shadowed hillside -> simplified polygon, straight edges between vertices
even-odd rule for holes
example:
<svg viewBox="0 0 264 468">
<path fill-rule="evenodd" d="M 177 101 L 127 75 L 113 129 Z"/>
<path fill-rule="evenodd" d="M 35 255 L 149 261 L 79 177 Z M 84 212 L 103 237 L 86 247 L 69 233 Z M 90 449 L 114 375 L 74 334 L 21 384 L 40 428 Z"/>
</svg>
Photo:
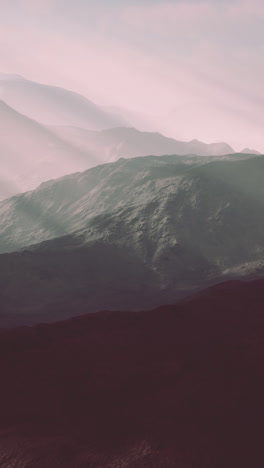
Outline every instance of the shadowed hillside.
<svg viewBox="0 0 264 468">
<path fill-rule="evenodd" d="M 41 320 L 48 321 L 66 318 L 64 311 L 67 303 L 68 316 L 80 313 L 87 306 L 91 312 L 105 309 L 143 309 L 175 301 L 197 290 L 230 278 L 253 278 L 263 275 L 264 259 L 264 187 L 263 183 L 264 157 L 241 160 L 228 160 L 201 163 L 200 157 L 182 161 L 184 157 L 166 156 L 139 158 L 123 160 L 42 184 L 37 190 L 20 195 L 4 201 L 0 205 L 0 248 L 2 252 L 17 249 L 32 244 L 23 251 L 0 255 L 0 323 L 35 323 Z"/>
<path fill-rule="evenodd" d="M 264 355 L 264 284 L 263 280 L 250 283 L 231 282 L 217 286 L 175 306 L 162 307 L 153 311 L 136 313 L 122 312 L 105 312 L 84 316 L 60 323 L 2 332 L 0 339 L 1 384 L 0 391 L 0 463 L 2 467 L 37 468 L 52 467 L 63 468 L 106 467 L 151 468 L 162 467 L 243 468 L 263 466 L 262 431 L 264 411 L 263 395 L 264 381 L 262 366 Z"/>
</svg>

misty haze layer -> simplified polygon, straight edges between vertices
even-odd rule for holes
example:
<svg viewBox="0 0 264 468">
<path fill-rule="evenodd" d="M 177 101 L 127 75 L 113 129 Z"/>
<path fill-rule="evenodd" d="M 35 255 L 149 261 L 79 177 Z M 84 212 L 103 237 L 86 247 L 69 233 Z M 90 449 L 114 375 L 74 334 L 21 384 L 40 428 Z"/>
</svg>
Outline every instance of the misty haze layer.
<svg viewBox="0 0 264 468">
<path fill-rule="evenodd" d="M 0 86 L 4 100 L 0 100 L 0 125 L 1 176 L 0 200 L 20 192 L 36 188 L 41 182 L 75 172 L 81 171 L 106 162 L 115 161 L 122 157 L 129 158 L 139 156 L 173 154 L 217 155 L 234 153 L 233 147 L 225 143 L 206 144 L 196 140 L 188 142 L 183 142 L 168 138 L 158 133 L 142 132 L 134 128 L 120 127 L 121 123 L 126 124 L 125 119 L 119 118 L 114 114 L 106 112 L 80 95 L 61 88 L 43 85 L 26 80 L 19 76 L 1 74 L 0 79 Z M 246 153 L 253 152 L 247 148 Z"/>
<path fill-rule="evenodd" d="M 263 82 L 264 78 L 263 51 L 263 29 L 264 9 L 262 0 L 174 0 L 157 0 L 150 2 L 146 0 L 101 0 L 97 2 L 78 0 L 37 0 L 1 0 L 0 59 L 2 72 L 18 74 L 35 81 L 70 89 L 108 108 L 115 108 L 115 113 L 123 113 L 132 126 L 144 130 L 161 132 L 179 140 L 187 141 L 194 138 L 209 142 L 228 141 L 237 152 L 246 146 L 264 151 L 263 140 Z"/>
</svg>

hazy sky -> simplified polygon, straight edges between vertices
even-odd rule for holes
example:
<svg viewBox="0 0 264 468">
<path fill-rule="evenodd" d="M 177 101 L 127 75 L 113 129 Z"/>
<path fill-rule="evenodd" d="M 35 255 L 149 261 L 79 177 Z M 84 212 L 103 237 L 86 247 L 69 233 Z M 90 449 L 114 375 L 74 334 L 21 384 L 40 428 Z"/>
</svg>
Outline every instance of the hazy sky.
<svg viewBox="0 0 264 468">
<path fill-rule="evenodd" d="M 264 151 L 264 27 L 264 0 L 177 0 L 173 1 L 141 0 L 0 0 L 0 60 L 2 72 L 22 74 L 26 78 L 46 83 L 58 85 L 81 93 L 97 103 L 107 106 L 113 106 L 143 113 L 153 129 L 183 140 L 196 138 L 208 142 L 225 140 L 238 149 L 248 146 Z"/>
</svg>

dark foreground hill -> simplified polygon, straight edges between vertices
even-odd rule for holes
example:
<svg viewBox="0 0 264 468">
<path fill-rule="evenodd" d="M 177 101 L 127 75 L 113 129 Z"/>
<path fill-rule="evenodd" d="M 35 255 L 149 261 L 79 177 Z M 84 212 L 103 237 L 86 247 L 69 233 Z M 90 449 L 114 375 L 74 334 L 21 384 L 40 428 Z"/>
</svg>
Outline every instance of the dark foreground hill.
<svg viewBox="0 0 264 468">
<path fill-rule="evenodd" d="M 250 283 L 233 282 L 219 285 L 177 305 L 164 307 L 152 311 L 136 313 L 122 312 L 101 312 L 50 325 L 45 325 L 2 332 L 0 336 L 0 361 L 1 375 L 0 398 L 0 466 L 4 468 L 100 468 L 161 468 L 234 468 L 263 467 L 264 459 L 263 447 L 264 387 L 263 363 L 264 353 L 264 280 Z"/>
</svg>

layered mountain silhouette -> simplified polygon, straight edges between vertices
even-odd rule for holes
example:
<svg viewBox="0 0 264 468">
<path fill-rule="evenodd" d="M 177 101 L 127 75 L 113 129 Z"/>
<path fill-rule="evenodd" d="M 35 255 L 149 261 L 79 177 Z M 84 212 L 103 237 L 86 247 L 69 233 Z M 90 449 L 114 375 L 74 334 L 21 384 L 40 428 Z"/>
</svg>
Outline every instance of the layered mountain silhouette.
<svg viewBox="0 0 264 468">
<path fill-rule="evenodd" d="M 135 114 L 130 124 L 119 109 L 107 109 L 72 91 L 27 80 L 20 76 L 0 73 L 0 142 L 1 164 L 0 197 L 0 467 L 57 468 L 132 468 L 209 468 L 262 467 L 264 459 L 262 445 L 264 328 L 263 306 L 264 296 L 264 156 L 254 149 L 246 148 L 237 154 L 226 142 L 206 144 L 196 139 L 186 142 L 130 127 L 142 120 Z"/>
<path fill-rule="evenodd" d="M 101 312 L 50 325 L 46 325 L 1 332 L 0 337 L 0 357 L 1 375 L 0 398 L 0 465 L 43 468 L 48 466 L 61 468 L 84 467 L 104 468 L 125 466 L 134 468 L 177 467 L 243 468 L 264 466 L 262 431 L 264 411 L 263 397 L 264 381 L 262 366 L 264 351 L 264 281 L 250 283 L 232 282 L 217 286 L 181 303 L 145 312 Z"/>
<path fill-rule="evenodd" d="M 246 148 L 242 150 L 241 153 L 250 154 L 258 155 L 262 154 L 260 152 L 253 149 L 247 148 Z"/>
<path fill-rule="evenodd" d="M 120 127 L 101 130 L 121 123 L 83 97 L 62 89 L 31 82 L 15 75 L 8 75 L 0 74 L 0 118 L 1 122 L 0 137 L 0 150 L 2 155 L 0 200 L 21 192 L 34 189 L 42 182 L 108 162 L 117 160 L 121 157 L 129 158 L 139 156 L 173 154 L 215 155 L 230 154 L 234 152 L 230 146 L 224 143 L 207 144 L 194 140 L 190 142 L 182 142 L 171 139 L 157 133 L 143 132 L 133 128 Z"/>
<path fill-rule="evenodd" d="M 128 158 L 140 156 L 154 155 L 158 156 L 165 155 L 185 155 L 192 154 L 204 156 L 217 156 L 234 153 L 233 147 L 225 143 L 216 143 L 208 144 L 195 140 L 188 142 L 184 142 L 169 138 L 159 133 L 142 132 L 134 128 L 115 128 L 104 130 L 100 132 L 93 132 L 83 129 L 72 127 L 51 127 L 51 129 L 56 135 L 83 150 L 90 152 L 102 160 L 102 162 L 111 162 L 123 157 Z"/>
<path fill-rule="evenodd" d="M 32 245 L 21 252 L 2 255 L 0 269 L 2 321 L 19 315 L 23 323 L 57 319 L 64 316 L 65 304 L 69 304 L 72 314 L 86 306 L 91 311 L 107 308 L 145 308 L 168 302 L 172 302 L 192 291 L 220 281 L 224 278 L 257 276 L 263 274 L 264 254 L 263 181 L 264 157 L 253 158 L 249 155 L 233 155 L 217 162 L 209 158 L 171 156 L 124 159 L 43 184 L 38 189 L 0 202 L 0 245 L 2 254 Z"/>
<path fill-rule="evenodd" d="M 107 112 L 83 96 L 79 94 L 59 87 L 46 85 L 25 79 L 16 75 L 10 75 L 0 74 L 0 98 L 17 111 L 43 124 L 52 125 L 71 125 L 96 130 L 118 126 L 126 123 L 121 118 L 110 112 Z"/>
<path fill-rule="evenodd" d="M 55 135 L 47 128 L 33 120 L 17 112 L 0 99 L 0 115 L 1 125 L 0 134 L 1 170 L 0 200 L 16 193 L 35 188 L 42 182 L 51 178 L 55 178 L 68 173 L 86 169 L 86 168 L 97 164 L 97 160 L 92 155 L 79 149 L 64 141 Z"/>
<path fill-rule="evenodd" d="M 0 142 L 1 164 L 0 195 L 0 467 L 43 468 L 47 467 L 144 468 L 207 468 L 262 467 L 264 459 L 262 446 L 264 329 L 263 305 L 264 295 L 264 157 L 257 150 L 246 148 L 237 154 L 227 143 L 181 142 L 158 133 L 140 131 L 122 117 L 122 111 L 107 110 L 72 91 L 27 80 L 20 76 L 0 74 Z"/>
</svg>

